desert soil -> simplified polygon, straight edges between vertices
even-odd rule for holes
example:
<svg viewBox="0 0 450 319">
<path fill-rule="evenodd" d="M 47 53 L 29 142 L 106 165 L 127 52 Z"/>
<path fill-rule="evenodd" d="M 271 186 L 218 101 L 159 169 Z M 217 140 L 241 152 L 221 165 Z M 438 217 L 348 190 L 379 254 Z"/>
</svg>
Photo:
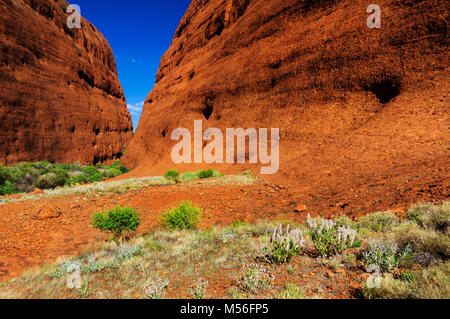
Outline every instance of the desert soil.
<svg viewBox="0 0 450 319">
<path fill-rule="evenodd" d="M 190 182 L 166 186 L 151 186 L 137 189 L 120 194 L 98 192 L 38 195 L 11 201 L 0 205 L 0 282 L 4 282 L 21 274 L 28 269 L 41 266 L 47 262 L 52 262 L 62 256 L 71 256 L 82 252 L 88 245 L 107 237 L 91 226 L 91 215 L 98 211 L 111 208 L 117 205 L 137 208 L 142 214 L 142 224 L 139 229 L 139 234 L 149 233 L 161 226 L 159 216 L 166 210 L 184 200 L 189 200 L 204 210 L 200 228 L 205 229 L 213 225 L 228 225 L 237 220 L 252 222 L 260 219 L 303 221 L 308 213 L 314 216 L 334 217 L 344 213 L 352 218 L 382 210 L 391 210 L 402 215 L 411 203 L 448 199 L 448 178 L 437 169 L 423 167 L 417 173 L 423 182 L 421 186 L 409 187 L 406 181 L 402 184 L 399 180 L 402 176 L 386 176 L 382 183 L 383 192 L 377 191 L 378 185 L 363 185 L 358 188 L 350 182 L 339 184 L 340 191 L 333 195 L 320 188 L 310 187 L 300 189 L 290 186 L 269 182 L 262 177 L 251 183 L 238 178 L 228 177 Z M 329 180 L 331 174 L 325 173 Z"/>
</svg>

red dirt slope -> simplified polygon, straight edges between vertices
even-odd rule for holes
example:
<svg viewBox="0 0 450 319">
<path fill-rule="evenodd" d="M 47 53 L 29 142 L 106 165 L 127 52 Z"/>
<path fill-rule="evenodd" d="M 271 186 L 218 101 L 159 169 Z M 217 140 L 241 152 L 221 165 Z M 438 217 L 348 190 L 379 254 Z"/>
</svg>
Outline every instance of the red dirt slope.
<svg viewBox="0 0 450 319">
<path fill-rule="evenodd" d="M 116 158 L 132 137 L 133 128 L 130 115 L 127 109 L 123 92 L 118 78 L 114 56 L 108 43 L 98 30 L 90 23 L 83 19 L 81 29 L 71 29 L 67 27 L 66 21 L 70 14 L 66 13 L 68 2 L 60 0 L 21 0 L 17 1 L 0 0 L 0 139 L 0 163 L 9 165 L 21 161 L 48 160 L 54 162 L 96 162 Z"/>
</svg>

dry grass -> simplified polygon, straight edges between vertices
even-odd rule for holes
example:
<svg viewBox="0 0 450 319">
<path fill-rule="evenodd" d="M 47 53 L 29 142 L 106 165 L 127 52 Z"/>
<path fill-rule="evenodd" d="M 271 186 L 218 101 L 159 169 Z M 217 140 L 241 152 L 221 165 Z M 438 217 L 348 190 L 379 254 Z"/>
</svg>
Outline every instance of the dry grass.
<svg viewBox="0 0 450 319">
<path fill-rule="evenodd" d="M 261 222 L 250 224 L 236 221 L 232 226 L 203 230 L 168 231 L 161 229 L 145 237 L 133 238 L 119 245 L 111 242 L 99 242 L 92 245 L 82 255 L 64 259 L 29 272 L 0 286 L 0 298 L 213 298 L 305 298 L 306 286 L 299 286 L 297 281 L 311 265 L 324 268 L 325 273 L 339 269 L 355 273 L 363 274 L 364 264 L 361 253 L 366 250 L 368 241 L 381 238 L 392 240 L 401 248 L 411 244 L 414 261 L 411 265 L 394 267 L 382 274 L 381 287 L 370 289 L 364 284 L 361 291 L 365 298 L 450 298 L 450 264 L 448 260 L 450 245 L 450 237 L 432 222 L 419 223 L 418 220 L 434 221 L 450 215 L 448 202 L 438 206 L 420 206 L 416 215 L 419 219 L 397 222 L 390 214 L 378 213 L 364 218 L 364 225 L 369 225 L 370 231 L 365 231 L 365 236 L 358 235 L 363 241 L 363 246 L 348 250 L 341 255 L 319 260 L 303 251 L 289 265 L 270 264 L 270 236 L 280 222 Z M 66 284 L 75 264 L 80 271 L 82 282 L 81 289 L 69 289 Z M 323 288 L 311 289 L 318 284 L 312 278 L 308 288 L 316 292 L 315 297 L 323 297 Z M 395 227 L 387 227 L 383 233 L 372 230 L 386 226 L 386 219 L 395 222 Z M 341 217 L 336 220 L 356 227 L 362 223 L 353 223 Z M 300 228 L 307 234 L 306 226 L 290 223 L 291 227 Z M 310 251 L 313 246 L 308 238 L 306 245 Z M 348 288 L 351 282 L 344 281 Z"/>
</svg>

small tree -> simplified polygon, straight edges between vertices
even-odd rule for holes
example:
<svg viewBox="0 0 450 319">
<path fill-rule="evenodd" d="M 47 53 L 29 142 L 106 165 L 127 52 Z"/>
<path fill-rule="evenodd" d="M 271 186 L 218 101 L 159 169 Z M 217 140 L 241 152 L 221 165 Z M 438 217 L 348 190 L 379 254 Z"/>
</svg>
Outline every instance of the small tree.
<svg viewBox="0 0 450 319">
<path fill-rule="evenodd" d="M 111 210 L 107 210 L 104 214 L 100 212 L 95 213 L 92 217 L 92 225 L 97 228 L 104 232 L 112 233 L 112 239 L 116 241 L 122 240 L 124 231 L 135 231 L 140 224 L 140 216 L 137 211 L 130 207 L 122 207 L 118 206 Z"/>
<path fill-rule="evenodd" d="M 196 228 L 200 220 L 201 216 L 201 208 L 194 207 L 190 201 L 186 201 L 181 203 L 179 207 L 175 207 L 167 211 L 161 216 L 162 222 L 172 230 L 181 229 L 191 229 Z"/>
</svg>

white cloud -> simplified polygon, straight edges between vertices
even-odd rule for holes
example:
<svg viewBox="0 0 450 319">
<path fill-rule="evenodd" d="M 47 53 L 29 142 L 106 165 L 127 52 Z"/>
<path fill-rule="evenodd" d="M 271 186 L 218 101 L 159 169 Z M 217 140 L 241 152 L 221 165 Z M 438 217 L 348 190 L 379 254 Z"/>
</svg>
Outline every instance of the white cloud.
<svg viewBox="0 0 450 319">
<path fill-rule="evenodd" d="M 139 102 L 133 105 L 129 104 L 127 106 L 129 111 L 133 114 L 139 115 L 137 114 L 143 111 L 144 100 L 143 102 Z"/>
</svg>

